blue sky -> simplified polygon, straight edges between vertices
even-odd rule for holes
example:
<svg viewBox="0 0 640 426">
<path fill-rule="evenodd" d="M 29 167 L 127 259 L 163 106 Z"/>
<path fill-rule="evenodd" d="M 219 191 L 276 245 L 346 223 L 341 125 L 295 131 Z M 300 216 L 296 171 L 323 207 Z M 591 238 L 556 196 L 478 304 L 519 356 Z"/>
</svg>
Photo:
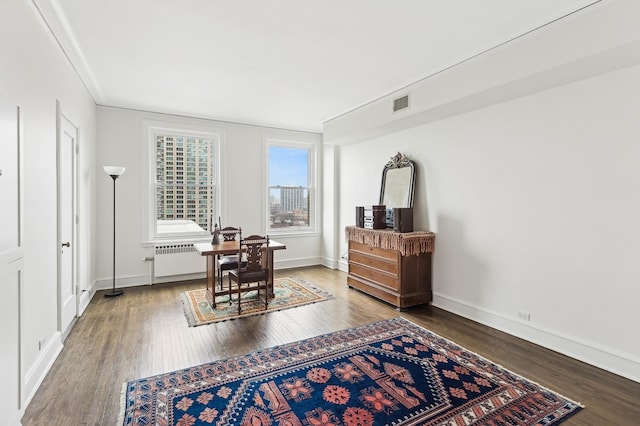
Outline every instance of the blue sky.
<svg viewBox="0 0 640 426">
<path fill-rule="evenodd" d="M 276 146 L 269 146 L 269 186 L 282 185 L 298 185 L 307 186 L 307 175 L 308 151 L 303 148 L 296 148 Z"/>
</svg>

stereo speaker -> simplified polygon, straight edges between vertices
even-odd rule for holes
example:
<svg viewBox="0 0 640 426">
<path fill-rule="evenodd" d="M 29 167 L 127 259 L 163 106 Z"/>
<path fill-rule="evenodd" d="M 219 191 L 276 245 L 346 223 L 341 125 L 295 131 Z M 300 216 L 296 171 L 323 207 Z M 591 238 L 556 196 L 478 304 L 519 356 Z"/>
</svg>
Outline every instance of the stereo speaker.
<svg viewBox="0 0 640 426">
<path fill-rule="evenodd" d="M 356 225 L 357 227 L 364 228 L 364 206 L 356 206 Z"/>
<path fill-rule="evenodd" d="M 413 208 L 393 208 L 393 231 L 403 233 L 408 232 L 413 232 Z"/>
</svg>

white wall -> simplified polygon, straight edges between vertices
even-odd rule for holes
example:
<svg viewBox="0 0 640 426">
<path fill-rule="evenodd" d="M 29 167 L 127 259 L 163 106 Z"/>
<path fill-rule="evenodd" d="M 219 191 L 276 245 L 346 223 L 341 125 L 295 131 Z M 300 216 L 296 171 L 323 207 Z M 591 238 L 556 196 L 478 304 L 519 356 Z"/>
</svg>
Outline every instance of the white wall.
<svg viewBox="0 0 640 426">
<path fill-rule="evenodd" d="M 152 247 L 142 244 L 149 240 L 146 230 L 146 179 L 148 142 L 145 133 L 145 121 L 176 123 L 216 129 L 223 133 L 222 152 L 222 185 L 224 189 L 221 202 L 223 224 L 242 226 L 244 232 L 257 233 L 266 233 L 266 222 L 263 212 L 266 191 L 265 139 L 269 138 L 317 143 L 320 167 L 322 163 L 321 135 L 225 122 L 179 117 L 161 114 L 106 107 L 98 107 L 98 147 L 96 169 L 101 170 L 103 165 L 118 165 L 127 167 L 125 174 L 117 180 L 117 239 L 116 286 L 148 284 L 148 265 L 141 259 L 154 256 Z M 112 285 L 112 224 L 113 182 L 105 173 L 100 173 L 97 182 L 97 216 L 96 269 L 97 279 L 96 288 L 105 288 Z M 271 235 L 275 239 L 287 245 L 287 250 L 278 252 L 273 260 L 276 268 L 291 267 L 321 263 L 322 241 L 320 232 L 313 235 L 299 236 L 287 236 Z"/>
<path fill-rule="evenodd" d="M 414 221 L 417 228 L 437 232 L 433 275 L 434 305 L 487 324 L 640 382 L 640 334 L 634 331 L 640 294 L 639 246 L 636 239 L 640 232 L 640 142 L 640 122 L 637 118 L 640 105 L 640 27 L 640 4 L 619 0 L 572 18 L 566 27 L 563 21 L 454 69 L 454 74 L 436 76 L 441 81 L 448 81 L 454 92 L 465 86 L 469 88 L 444 101 L 394 117 L 387 113 L 380 121 L 387 99 L 326 124 L 325 143 L 359 142 L 339 147 L 339 227 L 354 224 L 354 206 L 376 203 L 379 193 L 379 177 L 386 161 L 399 150 L 418 162 Z M 531 51 L 544 52 L 546 47 L 549 54 L 538 60 L 545 65 L 515 78 L 509 74 L 471 89 L 478 69 L 503 71 L 502 65 Z M 599 52 L 571 58 L 572 65 L 562 61 L 581 50 L 589 32 L 610 43 Z M 416 105 L 431 102 L 431 81 L 407 89 Z M 550 79 L 548 70 L 559 67 L 564 71 Z M 530 313 L 530 322 L 519 318 L 518 313 Z M 447 85 L 436 88 L 446 94 Z M 340 250 L 347 249 L 343 236 Z M 563 58 L 558 49 L 568 51 Z M 589 69 L 574 66 L 580 62 Z"/>
<path fill-rule="evenodd" d="M 323 238 L 322 242 L 323 256 L 322 264 L 327 267 L 334 269 L 339 268 L 340 254 L 340 236 L 344 233 L 339 227 L 340 202 L 339 197 L 339 193 L 336 189 L 340 178 L 339 173 L 339 147 L 334 145 L 325 145 L 323 152 L 324 156 L 323 161 L 323 188 L 322 207 L 323 229 Z"/>
<path fill-rule="evenodd" d="M 93 279 L 92 262 L 93 226 L 92 222 L 93 210 L 92 191 L 94 183 L 95 145 L 95 105 L 30 1 L 16 0 L 0 1 L 0 91 L 10 100 L 21 107 L 24 175 L 24 264 L 21 336 L 23 378 L 24 382 L 23 397 L 26 402 L 30 399 L 62 346 L 57 320 L 57 258 L 56 175 L 56 100 L 60 101 L 63 111 L 79 128 L 79 142 L 81 146 L 78 162 L 78 209 L 80 218 L 78 284 L 82 288 L 89 287 Z M 44 347 L 39 351 L 39 339 L 44 339 Z M 3 340 L 3 344 L 15 344 Z"/>
</svg>

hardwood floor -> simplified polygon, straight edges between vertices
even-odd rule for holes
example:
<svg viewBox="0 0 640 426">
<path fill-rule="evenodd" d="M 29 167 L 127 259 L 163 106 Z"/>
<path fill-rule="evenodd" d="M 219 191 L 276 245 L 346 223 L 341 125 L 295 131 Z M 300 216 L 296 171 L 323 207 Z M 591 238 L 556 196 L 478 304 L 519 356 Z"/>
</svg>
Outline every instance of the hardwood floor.
<svg viewBox="0 0 640 426">
<path fill-rule="evenodd" d="M 565 425 L 638 425 L 640 421 L 640 384 L 623 378 L 433 307 L 420 307 L 401 313 L 390 306 L 355 290 L 347 289 L 345 273 L 321 267 L 312 267 L 276 271 L 276 276 L 298 276 L 335 295 L 333 300 L 268 314 L 196 327 L 188 327 L 178 298 L 179 292 L 204 286 L 204 281 L 161 284 L 126 289 L 124 295 L 117 298 L 104 298 L 102 292 L 98 292 L 65 341 L 64 348 L 28 407 L 22 420 L 22 426 L 41 425 L 115 425 L 118 417 L 122 385 L 128 381 L 246 353 L 257 349 L 285 343 L 397 316 L 405 317 L 519 374 L 567 397 L 585 404 L 586 408 L 566 421 Z"/>
</svg>

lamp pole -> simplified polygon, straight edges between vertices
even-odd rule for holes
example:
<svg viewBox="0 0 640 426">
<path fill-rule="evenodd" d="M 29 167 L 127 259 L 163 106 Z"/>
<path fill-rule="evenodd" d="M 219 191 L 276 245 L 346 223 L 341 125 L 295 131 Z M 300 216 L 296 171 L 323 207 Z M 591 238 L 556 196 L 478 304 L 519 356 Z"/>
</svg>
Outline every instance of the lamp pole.
<svg viewBox="0 0 640 426">
<path fill-rule="evenodd" d="M 118 177 L 124 173 L 125 169 L 124 167 L 105 166 L 104 169 L 107 174 L 113 179 L 113 273 L 112 290 L 105 293 L 105 297 L 114 297 L 122 295 L 124 291 L 121 289 L 116 290 L 115 286 L 116 274 L 115 259 L 116 261 L 116 181 Z"/>
</svg>

